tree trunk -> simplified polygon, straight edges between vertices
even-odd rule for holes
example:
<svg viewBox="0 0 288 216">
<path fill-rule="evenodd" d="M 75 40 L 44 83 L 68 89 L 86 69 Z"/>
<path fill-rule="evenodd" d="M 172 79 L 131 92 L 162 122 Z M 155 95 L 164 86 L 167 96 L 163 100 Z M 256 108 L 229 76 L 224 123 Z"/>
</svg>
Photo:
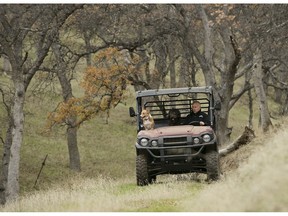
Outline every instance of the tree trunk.
<svg viewBox="0 0 288 216">
<path fill-rule="evenodd" d="M 284 91 L 286 92 L 286 97 L 284 103 L 282 107 L 282 115 L 288 115 L 288 90 Z"/>
<path fill-rule="evenodd" d="M 190 80 L 187 79 L 187 74 L 189 69 L 188 65 L 188 61 L 186 57 L 187 56 L 183 56 L 181 59 L 180 69 L 179 80 L 177 86 L 178 87 L 191 87 Z"/>
<path fill-rule="evenodd" d="M 88 32 L 85 31 L 83 34 L 84 36 L 85 46 L 88 53 L 91 49 L 91 45 L 90 41 L 91 37 Z M 88 54 L 84 57 L 86 58 L 86 62 L 87 66 L 91 66 L 92 65 L 91 61 L 92 63 L 91 58 L 91 54 Z"/>
<path fill-rule="evenodd" d="M 1 176 L 0 183 L 0 204 L 5 204 L 6 202 L 6 194 L 5 196 L 7 183 L 8 173 L 8 168 L 10 157 L 10 151 L 12 143 L 12 131 L 13 123 L 11 117 L 9 120 L 9 125 L 7 130 L 6 135 L 4 146 L 2 162 Z"/>
<path fill-rule="evenodd" d="M 270 126 L 272 126 L 272 123 L 270 119 L 269 111 L 266 96 L 266 92 L 265 94 L 262 78 L 263 78 L 262 69 L 262 55 L 261 51 L 258 47 L 254 55 L 253 62 L 254 66 L 253 67 L 253 79 L 256 93 L 259 105 L 260 115 L 260 121 L 261 127 L 263 131 L 264 132 L 268 131 Z"/>
<path fill-rule="evenodd" d="M 78 149 L 77 134 L 78 128 L 77 130 L 76 121 L 76 115 L 75 117 L 71 117 L 68 119 L 67 132 L 67 142 L 69 154 L 69 157 L 70 169 L 75 171 L 79 171 L 81 170 L 80 159 L 80 154 Z M 65 101 L 66 101 L 73 97 L 72 94 L 72 90 L 71 85 L 68 80 L 64 77 L 59 78 L 60 81 L 63 93 L 63 97 Z M 64 76 L 66 75 L 59 72 L 58 74 L 62 74 L 62 75 L 59 76 Z"/>
<path fill-rule="evenodd" d="M 175 88 L 176 86 L 176 76 L 175 67 L 175 63 L 173 62 L 174 63 L 170 63 L 172 64 L 170 70 L 170 86 L 171 88 Z"/>
<path fill-rule="evenodd" d="M 165 87 L 165 80 L 164 80 L 168 72 L 166 69 L 166 63 L 167 53 L 166 48 L 164 44 L 158 41 L 158 42 L 153 45 L 153 49 L 155 54 L 156 59 L 155 62 L 155 67 L 156 71 L 153 71 L 154 75 L 151 85 L 153 89 L 159 89 L 160 85 L 162 84 L 163 87 Z"/>
<path fill-rule="evenodd" d="M 205 46 L 204 48 L 204 52 L 206 69 L 204 73 L 205 81 L 205 82 L 207 85 L 211 85 L 215 87 L 216 82 L 212 67 L 213 65 L 213 57 L 214 49 L 213 44 L 211 39 L 212 37 L 212 28 L 210 24 L 209 26 L 209 21 L 206 13 L 202 5 L 199 5 L 198 8 L 199 13 L 202 21 L 205 34 L 204 41 Z"/>
<path fill-rule="evenodd" d="M 81 171 L 80 160 L 80 156 L 78 148 L 77 137 L 77 127 L 74 126 L 76 121 L 76 118 L 71 118 L 68 120 L 70 125 L 67 126 L 67 139 L 70 163 L 70 169 L 78 172 Z"/>
<path fill-rule="evenodd" d="M 10 156 L 8 168 L 7 183 L 6 192 L 6 200 L 9 201 L 15 200 L 19 194 L 19 177 L 20 155 L 20 150 L 22 142 L 23 137 L 24 117 L 23 109 L 25 94 L 24 82 L 16 80 L 15 85 L 15 92 L 12 116 L 13 120 L 12 137 L 12 144 L 10 150 Z"/>
<path fill-rule="evenodd" d="M 174 57 L 175 59 L 175 47 L 173 45 L 173 41 L 172 43 L 173 38 L 170 37 L 169 40 L 170 46 L 168 46 L 168 51 L 170 66 L 170 88 L 175 88 L 176 86 L 176 77 L 175 62 Z"/>
<path fill-rule="evenodd" d="M 253 120 L 252 122 L 253 118 L 253 100 L 251 92 L 251 89 L 249 89 L 248 92 L 249 106 L 248 104 L 249 110 L 249 115 L 248 124 L 250 128 L 253 128 Z"/>
<path fill-rule="evenodd" d="M 247 94 L 248 96 L 248 103 L 249 113 L 248 122 L 249 128 L 253 128 L 253 101 L 251 89 L 249 89 Z M 245 85 L 250 85 L 250 83 L 251 75 L 250 75 L 247 73 L 245 73 Z"/>
</svg>

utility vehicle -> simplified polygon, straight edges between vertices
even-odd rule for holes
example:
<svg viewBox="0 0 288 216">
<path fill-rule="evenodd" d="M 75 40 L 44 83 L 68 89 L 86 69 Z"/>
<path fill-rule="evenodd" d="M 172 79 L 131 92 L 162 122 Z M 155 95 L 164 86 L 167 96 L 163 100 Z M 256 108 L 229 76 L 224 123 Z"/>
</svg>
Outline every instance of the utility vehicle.
<svg viewBox="0 0 288 216">
<path fill-rule="evenodd" d="M 206 173 L 208 180 L 215 180 L 219 179 L 220 173 L 219 157 L 216 133 L 215 118 L 214 112 L 220 109 L 220 103 L 215 103 L 211 86 L 205 86 L 203 87 L 194 87 L 146 90 L 136 92 L 136 109 L 130 106 L 129 111 L 130 116 L 136 118 L 137 125 L 136 154 L 136 173 L 137 185 L 142 186 L 153 183 L 158 175 L 167 174 L 200 173 Z M 192 104 L 195 99 L 201 103 L 201 110 L 208 114 L 210 123 L 208 126 L 200 126 L 198 122 L 193 122 L 184 126 L 185 118 L 191 111 Z M 149 109 L 155 123 L 155 128 L 150 130 L 145 130 L 140 116 L 142 109 Z M 171 109 L 178 109 L 180 112 L 180 124 L 171 126 L 169 122 L 168 114 Z"/>
</svg>

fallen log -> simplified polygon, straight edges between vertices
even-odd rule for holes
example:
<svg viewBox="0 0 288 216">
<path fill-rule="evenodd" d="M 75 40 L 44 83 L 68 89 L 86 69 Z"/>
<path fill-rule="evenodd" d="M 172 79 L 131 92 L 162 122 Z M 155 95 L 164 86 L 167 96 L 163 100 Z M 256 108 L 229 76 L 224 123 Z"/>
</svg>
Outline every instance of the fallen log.
<svg viewBox="0 0 288 216">
<path fill-rule="evenodd" d="M 247 126 L 245 126 L 245 129 L 243 133 L 233 142 L 226 147 L 222 149 L 219 150 L 219 156 L 222 157 L 223 157 L 232 152 L 238 149 L 240 146 L 245 145 L 251 142 L 254 137 L 255 139 L 255 135 L 254 130 L 253 130 Z"/>
</svg>

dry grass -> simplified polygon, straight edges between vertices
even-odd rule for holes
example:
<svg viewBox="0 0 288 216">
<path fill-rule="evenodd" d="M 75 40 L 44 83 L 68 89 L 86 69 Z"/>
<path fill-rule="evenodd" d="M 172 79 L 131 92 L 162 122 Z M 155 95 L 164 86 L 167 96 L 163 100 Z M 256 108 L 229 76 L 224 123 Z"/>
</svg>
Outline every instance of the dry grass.
<svg viewBox="0 0 288 216">
<path fill-rule="evenodd" d="M 197 197 L 183 201 L 183 207 L 184 211 L 214 211 L 245 212 L 277 212 L 279 211 L 284 212 L 288 211 L 288 147 L 287 143 L 288 137 L 288 131 L 283 128 L 276 133 L 271 132 L 271 138 L 267 139 L 267 134 L 265 137 L 256 139 L 251 145 L 258 145 L 258 147 L 253 149 L 252 156 L 243 162 L 238 169 L 231 172 L 220 181 L 205 188 Z M 190 205 L 193 201 L 193 206 Z"/>
<path fill-rule="evenodd" d="M 163 183 L 152 185 L 148 187 L 138 187 L 129 180 L 122 179 L 118 181 L 103 177 L 99 177 L 98 179 L 76 179 L 60 186 L 47 191 L 40 191 L 23 197 L 15 203 L 8 204 L 1 211 L 32 212 L 52 212 L 50 211 L 65 212 L 69 211 L 78 212 L 107 212 L 130 211 L 157 211 L 157 207 L 159 211 L 180 211 L 177 207 L 180 203 L 182 199 L 186 198 L 194 192 L 188 188 L 192 187 L 191 183 L 185 182 L 178 182 L 175 178 L 171 178 Z M 201 187 L 200 183 L 193 183 L 195 186 L 194 190 Z"/>
<path fill-rule="evenodd" d="M 288 131 L 280 128 L 277 132 L 273 131 L 269 134 L 262 137 L 257 137 L 253 142 L 237 151 L 238 155 L 234 154 L 234 159 L 238 161 L 238 166 L 225 170 L 224 174 L 220 182 L 208 184 L 201 180 L 201 176 L 199 177 L 185 175 L 179 176 L 163 176 L 158 178 L 157 183 L 146 187 L 136 187 L 134 178 L 122 178 L 117 180 L 102 176 L 95 178 L 84 178 L 80 175 L 46 191 L 39 191 L 28 194 L 22 197 L 15 203 L 8 204 L 3 208 L 0 211 L 25 212 L 49 212 L 53 211 L 62 212 L 148 212 L 277 212 L 283 212 L 288 211 L 288 188 L 287 184 L 288 180 Z M 225 157 L 222 162 L 227 160 Z"/>
</svg>

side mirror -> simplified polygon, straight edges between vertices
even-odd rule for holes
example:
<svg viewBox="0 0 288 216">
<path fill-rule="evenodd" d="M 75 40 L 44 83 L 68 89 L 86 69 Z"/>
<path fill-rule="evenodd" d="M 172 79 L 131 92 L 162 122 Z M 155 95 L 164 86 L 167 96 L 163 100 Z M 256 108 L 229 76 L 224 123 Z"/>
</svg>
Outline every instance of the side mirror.
<svg viewBox="0 0 288 216">
<path fill-rule="evenodd" d="M 221 110 L 221 102 L 219 101 L 218 100 L 215 104 L 214 109 L 217 110 Z"/>
<path fill-rule="evenodd" d="M 135 117 L 136 115 L 135 111 L 133 107 L 129 107 L 129 113 L 130 117 Z"/>
</svg>

